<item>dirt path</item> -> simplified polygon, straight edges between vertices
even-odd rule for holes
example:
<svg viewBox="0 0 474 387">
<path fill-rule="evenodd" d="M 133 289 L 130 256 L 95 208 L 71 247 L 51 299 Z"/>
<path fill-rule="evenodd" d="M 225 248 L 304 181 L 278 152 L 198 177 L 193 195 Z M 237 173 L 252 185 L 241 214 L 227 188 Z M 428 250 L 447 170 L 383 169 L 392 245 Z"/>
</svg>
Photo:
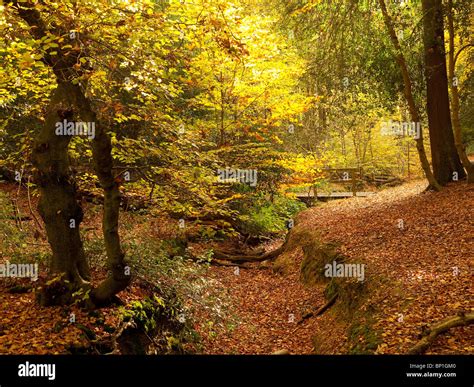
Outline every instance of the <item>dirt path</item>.
<svg viewBox="0 0 474 387">
<path fill-rule="evenodd" d="M 213 268 L 210 275 L 220 280 L 226 288 L 231 289 L 231 295 L 235 303 L 234 305 L 240 321 L 235 329 L 227 334 L 223 334 L 214 341 L 208 340 L 205 344 L 205 352 L 219 353 L 254 354 L 266 354 L 285 349 L 292 353 L 311 353 L 312 347 L 311 336 L 318 328 L 315 320 L 304 325 L 295 332 L 296 322 L 300 319 L 302 312 L 311 306 L 323 303 L 322 294 L 314 289 L 306 289 L 298 282 L 296 272 L 284 278 L 269 269 L 241 269 L 239 274 L 235 275 L 233 268 Z"/>
</svg>

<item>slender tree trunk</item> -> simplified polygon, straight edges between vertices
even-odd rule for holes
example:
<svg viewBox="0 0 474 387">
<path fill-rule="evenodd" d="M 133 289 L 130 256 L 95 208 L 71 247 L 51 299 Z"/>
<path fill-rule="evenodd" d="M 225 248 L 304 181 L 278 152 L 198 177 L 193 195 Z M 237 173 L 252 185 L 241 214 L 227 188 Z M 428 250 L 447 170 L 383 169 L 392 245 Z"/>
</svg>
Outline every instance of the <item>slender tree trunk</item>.
<svg viewBox="0 0 474 387">
<path fill-rule="evenodd" d="M 341 143 L 341 149 L 344 159 L 344 166 L 347 166 L 347 159 L 346 142 L 344 129 L 341 129 L 340 133 Z"/>
<path fill-rule="evenodd" d="M 407 170 L 408 180 L 411 180 L 410 165 L 410 143 L 407 143 Z"/>
<path fill-rule="evenodd" d="M 121 247 L 119 232 L 120 193 L 119 184 L 115 179 L 113 175 L 113 163 L 111 139 L 102 123 L 98 120 L 89 100 L 79 86 L 75 86 L 76 103 L 80 108 L 81 117 L 84 121 L 96 123 L 95 128 L 95 136 L 92 141 L 93 158 L 94 168 L 104 192 L 104 203 L 102 227 L 107 257 L 107 265 L 110 272 L 109 276 L 96 288 L 91 292 L 91 298 L 94 305 L 99 306 L 109 303 L 112 300 L 113 296 L 128 286 L 131 280 L 131 275 L 130 268 L 127 264 L 124 253 Z"/>
<path fill-rule="evenodd" d="M 416 123 L 420 122 L 419 110 L 418 109 L 415 102 L 412 89 L 412 84 L 405 58 L 393 26 L 390 15 L 388 13 L 384 0 L 378 0 L 383 14 L 384 22 L 396 52 L 396 59 L 401 71 L 404 83 L 404 94 L 409 110 L 411 120 Z M 431 169 L 425 150 L 423 138 L 423 131 L 420 124 L 420 131 L 419 136 L 416 140 L 416 146 L 423 171 L 429 183 L 429 188 L 437 191 L 441 190 L 441 187 L 434 175 Z"/>
<path fill-rule="evenodd" d="M 225 98 L 224 85 L 224 81 L 222 72 L 221 70 L 219 79 L 220 81 L 220 115 L 219 119 L 220 141 L 220 146 L 224 146 L 226 141 L 225 136 Z"/>
<path fill-rule="evenodd" d="M 447 14 L 449 38 L 448 72 L 448 79 L 451 91 L 451 114 L 455 145 L 461 162 L 467 173 L 467 183 L 474 183 L 474 164 L 470 162 L 465 150 L 465 147 L 462 141 L 462 134 L 460 120 L 460 103 L 458 85 L 457 80 L 455 83 L 455 46 L 454 41 L 455 37 L 454 24 L 453 5 L 452 0 L 448 0 L 447 5 Z"/>
<path fill-rule="evenodd" d="M 444 185 L 453 180 L 464 178 L 465 174 L 455 146 L 450 114 L 444 38 L 444 28 L 442 6 L 441 0 L 422 0 L 423 20 L 423 37 L 425 56 L 425 75 L 427 86 L 427 112 L 428 116 L 432 159 L 434 175 L 439 183 Z"/>
</svg>

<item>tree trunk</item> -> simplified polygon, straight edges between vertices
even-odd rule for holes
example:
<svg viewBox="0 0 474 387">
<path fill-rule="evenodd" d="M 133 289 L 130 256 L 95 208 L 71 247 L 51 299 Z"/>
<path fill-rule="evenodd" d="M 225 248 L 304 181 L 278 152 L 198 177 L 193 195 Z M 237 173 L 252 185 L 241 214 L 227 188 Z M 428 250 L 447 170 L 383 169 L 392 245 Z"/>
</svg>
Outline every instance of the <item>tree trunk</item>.
<svg viewBox="0 0 474 387">
<path fill-rule="evenodd" d="M 439 183 L 444 185 L 451 181 L 461 179 L 466 176 L 455 146 L 450 114 L 444 39 L 444 26 L 441 0 L 422 0 L 423 20 L 423 37 L 425 56 L 425 75 L 427 86 L 427 109 L 433 169 L 434 176 Z"/>
<path fill-rule="evenodd" d="M 51 267 L 52 273 L 61 275 L 62 279 L 59 285 L 55 280 L 52 286 L 45 286 L 40 294 L 40 302 L 44 304 L 62 304 L 72 300 L 72 293 L 79 288 L 90 289 L 90 273 L 85 256 L 79 231 L 79 226 L 83 217 L 82 209 L 77 200 L 76 188 L 69 166 L 68 147 L 71 135 L 56 135 L 56 123 L 64 121 L 94 123 L 95 127 L 93 142 L 93 160 L 95 169 L 104 192 L 103 232 L 110 274 L 108 278 L 92 291 L 90 299 L 94 307 L 109 303 L 115 294 L 127 287 L 131 280 L 130 269 L 126 264 L 120 242 L 118 227 L 120 200 L 120 190 L 112 172 L 113 162 L 111 140 L 104 127 L 99 123 L 90 102 L 79 85 L 75 85 L 70 81 L 81 75 L 80 70 L 75 69 L 79 53 L 72 51 L 65 52 L 54 49 L 56 54 L 52 55 L 46 52 L 42 60 L 56 75 L 58 86 L 53 94 L 44 125 L 36 139 L 32 155 L 32 159 L 35 169 L 35 179 L 40 189 L 39 211 L 46 225 L 47 236 L 53 252 Z M 69 31 L 70 26 L 51 26 L 45 22 L 33 3 L 24 3 L 17 0 L 12 2 L 17 9 L 19 15 L 31 28 L 31 33 L 37 40 L 52 35 L 60 36 Z M 81 55 L 86 56 L 82 51 Z"/>
<path fill-rule="evenodd" d="M 96 123 L 95 128 L 95 136 L 92 141 L 93 158 L 94 168 L 104 192 L 103 218 L 102 227 L 107 257 L 107 265 L 110 272 L 109 277 L 91 292 L 91 299 L 95 306 L 100 306 L 108 303 L 112 300 L 113 296 L 128 286 L 131 280 L 131 274 L 130 269 L 125 260 L 125 255 L 121 247 L 119 232 L 118 233 L 121 195 L 118 183 L 113 176 L 113 163 L 111 139 L 102 123 L 97 120 L 96 114 L 92 108 L 90 102 L 79 86 L 76 86 L 76 104 L 80 107 L 81 117 L 84 121 Z"/>
<path fill-rule="evenodd" d="M 401 71 L 404 83 L 404 94 L 409 110 L 411 120 L 416 123 L 420 122 L 419 111 L 417 107 L 413 96 L 411 79 L 408 71 L 408 67 L 390 17 L 387 10 L 384 0 L 378 0 L 383 14 L 384 22 L 396 52 L 396 59 Z M 426 153 L 423 140 L 423 132 L 420 124 L 420 132 L 418 137 L 416 140 L 416 146 L 422 168 L 429 183 L 429 188 L 438 191 L 442 189 L 431 169 Z"/>
<path fill-rule="evenodd" d="M 34 179 L 40 190 L 39 212 L 45 224 L 47 235 L 52 251 L 52 258 L 50 268 L 52 276 L 58 274 L 63 275 L 63 280 L 69 281 L 70 285 L 63 288 L 59 291 L 51 292 L 45 287 L 39 297 L 40 302 L 44 305 L 59 304 L 68 302 L 71 291 L 83 287 L 87 287 L 90 279 L 90 274 L 79 231 L 79 226 L 83 218 L 83 212 L 76 195 L 76 187 L 70 169 L 68 147 L 71 137 L 56 135 L 56 123 L 65 120 L 71 121 L 77 116 L 77 112 L 74 108 L 74 85 L 65 82 L 59 84 L 52 97 L 46 116 L 45 123 L 35 141 L 32 153 L 32 160 L 34 168 Z"/>
<path fill-rule="evenodd" d="M 448 0 L 447 14 L 449 38 L 448 72 L 448 77 L 451 93 L 451 114 L 455 145 L 461 162 L 467 173 L 467 183 L 474 183 L 474 164 L 470 162 L 465 150 L 465 147 L 462 141 L 462 134 L 460 120 L 460 103 L 458 86 L 457 81 L 455 83 L 455 46 L 454 41 L 455 37 L 454 24 L 453 7 L 452 0 Z"/>
</svg>

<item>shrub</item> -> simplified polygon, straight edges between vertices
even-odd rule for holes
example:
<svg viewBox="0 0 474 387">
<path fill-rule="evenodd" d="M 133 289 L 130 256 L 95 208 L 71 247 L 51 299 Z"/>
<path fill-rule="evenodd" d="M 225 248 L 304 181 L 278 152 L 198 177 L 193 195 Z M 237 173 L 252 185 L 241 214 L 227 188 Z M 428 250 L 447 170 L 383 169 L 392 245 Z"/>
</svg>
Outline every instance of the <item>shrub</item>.
<svg viewBox="0 0 474 387">
<path fill-rule="evenodd" d="M 286 229 L 288 220 L 292 218 L 300 211 L 306 208 L 302 202 L 282 195 L 275 195 L 272 200 L 262 194 L 258 194 L 244 200 L 235 205 L 236 209 L 241 215 L 239 229 L 244 233 L 254 235 L 259 235 L 278 232 Z"/>
</svg>

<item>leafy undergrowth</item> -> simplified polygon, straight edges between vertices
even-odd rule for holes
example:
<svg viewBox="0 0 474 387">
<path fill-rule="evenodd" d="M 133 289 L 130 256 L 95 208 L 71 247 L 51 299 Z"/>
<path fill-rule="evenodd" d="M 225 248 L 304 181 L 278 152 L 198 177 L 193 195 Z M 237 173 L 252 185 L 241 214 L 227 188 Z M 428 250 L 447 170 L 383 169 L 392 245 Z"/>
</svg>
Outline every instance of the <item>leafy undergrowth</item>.
<svg viewBox="0 0 474 387">
<path fill-rule="evenodd" d="M 368 292 L 361 296 L 357 308 L 348 318 L 344 304 L 348 300 L 340 299 L 332 309 L 321 316 L 308 319 L 301 325 L 296 324 L 310 307 L 321 307 L 326 301 L 323 296 L 325 285 L 304 288 L 299 280 L 303 251 L 297 246 L 282 259 L 285 263 L 285 276 L 278 275 L 268 268 L 261 267 L 242 270 L 237 276 L 231 268 L 212 268 L 211 276 L 220 280 L 231 292 L 240 324 L 231 331 L 222 332 L 214 337 L 206 338 L 205 351 L 214 353 L 270 353 L 284 348 L 291 353 L 405 353 L 416 343 L 423 328 L 442 319 L 473 308 L 472 267 L 473 239 L 472 209 L 474 202 L 474 188 L 461 183 L 449 185 L 441 193 L 423 192 L 426 186 L 423 182 L 413 182 L 399 187 L 385 190 L 370 198 L 357 198 L 327 203 L 303 212 L 298 218 L 295 230 L 303 230 L 314 238 L 340 246 L 339 252 L 352 262 L 364 262 Z M 439 337 L 426 353 L 437 354 L 473 353 L 474 331 L 472 326 L 456 328 Z"/>
<path fill-rule="evenodd" d="M 35 291 L 39 284 L 49 280 L 47 276 L 49 249 L 44 233 L 31 218 L 27 197 L 12 184 L 0 184 L 0 220 L 0 263 L 39 263 L 37 282 L 24 278 L 0 278 L 0 354 L 51 354 L 158 353 L 194 353 L 200 351 L 198 331 L 206 334 L 213 327 L 223 324 L 226 307 L 226 300 L 218 292 L 218 287 L 204 276 L 209 266 L 184 260 L 181 256 L 184 248 L 179 241 L 179 230 L 177 222 L 169 219 L 156 219 L 129 212 L 122 213 L 121 232 L 123 244 L 134 280 L 130 286 L 119 294 L 117 304 L 99 310 L 88 312 L 75 305 L 64 307 L 40 307 L 36 301 Z M 105 249 L 101 236 L 101 208 L 84 202 L 86 217 L 82 229 L 85 250 L 91 266 L 93 285 L 97 285 L 107 276 Z M 24 219 L 21 225 L 14 221 L 15 206 Z M 32 208 L 36 208 L 36 199 L 32 197 Z M 33 215 L 40 218 L 34 210 Z"/>
</svg>

